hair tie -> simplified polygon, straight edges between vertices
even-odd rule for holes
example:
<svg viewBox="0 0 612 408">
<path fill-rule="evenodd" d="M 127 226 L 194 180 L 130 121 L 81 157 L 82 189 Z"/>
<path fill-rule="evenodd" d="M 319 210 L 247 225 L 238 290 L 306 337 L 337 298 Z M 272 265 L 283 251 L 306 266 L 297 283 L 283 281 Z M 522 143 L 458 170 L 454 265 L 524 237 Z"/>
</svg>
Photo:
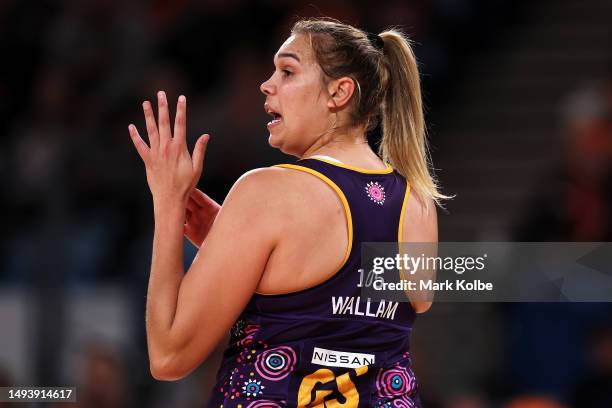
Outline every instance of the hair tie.
<svg viewBox="0 0 612 408">
<path fill-rule="evenodd" d="M 378 50 L 383 50 L 384 46 L 384 40 L 377 34 L 372 33 L 370 32 L 366 32 L 366 35 L 372 46 Z"/>
</svg>

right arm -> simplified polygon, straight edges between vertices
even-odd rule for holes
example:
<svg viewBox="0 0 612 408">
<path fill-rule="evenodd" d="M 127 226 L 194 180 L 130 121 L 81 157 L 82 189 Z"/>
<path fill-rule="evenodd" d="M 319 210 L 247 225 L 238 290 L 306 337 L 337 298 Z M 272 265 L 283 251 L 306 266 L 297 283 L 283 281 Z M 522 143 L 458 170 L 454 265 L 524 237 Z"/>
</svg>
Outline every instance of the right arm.
<svg viewBox="0 0 612 408">
<path fill-rule="evenodd" d="M 276 246 L 286 221 L 283 214 L 286 205 L 277 170 L 265 168 L 251 171 L 242 176 L 231 189 L 210 231 L 186 273 L 181 262 L 171 271 L 158 269 L 155 277 L 152 271 L 147 298 L 147 342 L 152 376 L 159 380 L 176 380 L 184 377 L 194 370 L 209 354 L 230 329 L 252 296 L 261 278 L 270 255 Z M 158 251 L 154 258 L 170 257 L 169 251 Z M 170 241 L 168 234 L 164 234 L 164 239 L 159 240 L 160 249 Z M 168 223 L 166 216 L 160 218 L 160 223 Z"/>
</svg>

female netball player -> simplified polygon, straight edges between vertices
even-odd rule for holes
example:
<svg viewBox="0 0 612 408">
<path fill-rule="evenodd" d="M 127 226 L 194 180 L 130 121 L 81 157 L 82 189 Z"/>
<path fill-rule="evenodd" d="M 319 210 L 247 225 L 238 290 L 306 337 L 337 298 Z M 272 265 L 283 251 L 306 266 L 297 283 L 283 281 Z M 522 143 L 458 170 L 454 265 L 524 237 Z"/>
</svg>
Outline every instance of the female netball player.
<svg viewBox="0 0 612 408">
<path fill-rule="evenodd" d="M 185 143 L 186 99 L 180 96 L 172 133 L 165 93 L 158 92 L 158 124 L 148 101 L 143 104 L 149 140 L 148 146 L 130 124 L 130 135 L 145 164 L 147 179 L 153 198 L 155 222 L 152 261 L 146 309 L 146 324 L 151 373 L 158 380 L 175 380 L 186 376 L 207 357 L 228 330 L 231 336 L 209 406 L 219 407 L 418 406 L 417 382 L 412 371 L 409 338 L 415 314 L 426 310 L 432 302 L 421 301 L 399 302 L 360 299 L 359 277 L 361 241 L 437 242 L 436 202 L 442 199 L 428 166 L 418 67 L 407 39 L 399 31 L 389 30 L 377 36 L 329 19 L 300 20 L 274 57 L 274 72 L 260 87 L 265 97 L 264 109 L 274 118 L 268 123 L 270 145 L 298 158 L 298 162 L 249 171 L 235 183 L 221 207 L 194 188 L 201 175 L 208 134 L 199 138 L 191 158 Z M 183 269 L 183 233 L 200 248 L 187 273 Z M 367 133 L 381 117 L 383 133 L 379 156 L 367 144 Z"/>
</svg>

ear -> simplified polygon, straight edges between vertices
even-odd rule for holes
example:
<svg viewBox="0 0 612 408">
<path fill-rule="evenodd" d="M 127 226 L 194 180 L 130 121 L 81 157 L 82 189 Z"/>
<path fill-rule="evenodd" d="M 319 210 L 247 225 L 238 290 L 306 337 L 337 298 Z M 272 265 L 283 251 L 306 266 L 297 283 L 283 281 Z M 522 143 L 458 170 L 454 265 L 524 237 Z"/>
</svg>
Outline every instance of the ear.
<svg viewBox="0 0 612 408">
<path fill-rule="evenodd" d="M 330 97 L 328 101 L 327 106 L 331 109 L 335 109 L 344 107 L 348 104 L 352 96 L 355 91 L 356 85 L 355 81 L 349 77 L 342 77 L 332 81 L 328 85 L 328 90 Z"/>
</svg>

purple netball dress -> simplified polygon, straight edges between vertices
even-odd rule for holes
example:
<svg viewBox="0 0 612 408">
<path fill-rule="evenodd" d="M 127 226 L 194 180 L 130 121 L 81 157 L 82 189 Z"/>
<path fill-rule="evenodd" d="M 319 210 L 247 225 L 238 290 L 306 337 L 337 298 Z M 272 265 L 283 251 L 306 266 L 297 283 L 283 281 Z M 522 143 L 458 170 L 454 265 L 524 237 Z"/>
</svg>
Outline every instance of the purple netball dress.
<svg viewBox="0 0 612 408">
<path fill-rule="evenodd" d="M 255 293 L 231 330 L 231 338 L 223 358 L 209 407 L 269 408 L 274 407 L 420 407 L 417 395 L 418 384 L 412 369 L 409 342 L 411 330 L 416 314 L 409 302 L 362 299 L 360 291 L 361 242 L 397 242 L 401 234 L 401 224 L 410 188 L 405 179 L 389 166 L 386 170 L 363 170 L 326 160 L 310 158 L 278 166 L 306 172 L 320 179 L 334 189 L 344 206 L 348 222 L 349 245 L 342 266 L 331 278 L 313 287 L 288 294 L 270 295 Z"/>
</svg>

